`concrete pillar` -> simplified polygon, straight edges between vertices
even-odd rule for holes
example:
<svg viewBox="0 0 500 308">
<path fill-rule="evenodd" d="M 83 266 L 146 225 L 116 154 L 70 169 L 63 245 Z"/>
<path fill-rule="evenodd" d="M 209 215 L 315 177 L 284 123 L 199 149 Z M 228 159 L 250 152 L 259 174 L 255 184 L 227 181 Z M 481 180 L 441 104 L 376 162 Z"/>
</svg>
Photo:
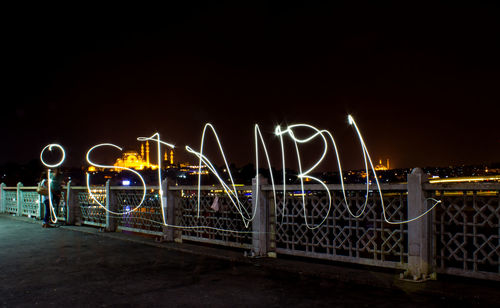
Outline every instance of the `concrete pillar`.
<svg viewBox="0 0 500 308">
<path fill-rule="evenodd" d="M 108 211 L 106 211 L 106 231 L 111 232 L 115 232 L 117 228 L 118 223 L 117 218 L 113 217 L 115 216 L 109 212 L 110 211 L 116 212 L 118 207 L 118 205 L 116 201 L 115 194 L 112 193 L 110 186 L 110 180 L 108 180 L 105 187 L 106 193 L 106 208 Z"/>
<path fill-rule="evenodd" d="M 43 219 L 42 214 L 43 216 L 42 205 L 43 207 L 42 200 L 42 195 L 38 194 L 37 197 L 38 202 L 37 203 L 38 205 L 37 209 L 37 213 L 36 217 L 38 220 L 42 220 Z"/>
<path fill-rule="evenodd" d="M 262 185 L 266 185 L 268 180 L 259 175 L 259 185 L 257 185 L 257 178 L 252 178 L 252 209 L 255 214 L 255 218 L 252 222 L 252 253 L 256 256 L 267 256 L 269 246 L 268 242 L 269 236 L 268 237 L 269 227 L 269 212 L 267 199 L 265 194 L 262 190 Z"/>
<path fill-rule="evenodd" d="M 66 224 L 70 225 L 74 225 L 77 221 L 77 217 L 81 218 L 79 202 L 78 201 L 78 196 L 76 190 L 72 188 L 72 181 L 70 180 L 67 185 L 66 192 L 66 201 L 67 211 Z"/>
<path fill-rule="evenodd" d="M 170 242 L 174 241 L 178 242 L 182 242 L 181 235 L 179 231 L 171 226 L 176 225 L 177 221 L 176 216 L 177 208 L 176 208 L 178 193 L 174 191 L 168 189 L 175 184 L 171 179 L 166 179 L 161 182 L 162 196 L 161 194 L 162 202 L 164 207 L 162 210 L 165 216 L 165 221 L 168 226 L 163 226 L 163 236 L 159 241 L 166 241 Z"/>
<path fill-rule="evenodd" d="M 172 193 L 168 189 L 171 183 L 167 178 L 161 182 L 161 189 L 162 193 L 160 206 L 163 206 L 161 214 L 165 215 L 164 222 L 169 225 L 173 225 L 173 215 L 174 201 L 172 197 Z M 171 242 L 174 238 L 173 231 L 172 227 L 167 226 L 163 225 L 162 229 L 163 233 L 163 240 Z"/>
<path fill-rule="evenodd" d="M 5 189 L 6 185 L 5 183 L 1 183 L 0 188 L 0 213 L 5 213 L 6 211 Z"/>
<path fill-rule="evenodd" d="M 414 280 L 426 279 L 431 271 L 431 212 L 417 220 L 408 223 L 408 243 L 409 247 L 408 268 L 407 277 Z M 415 168 L 408 176 L 408 219 L 416 218 L 427 210 L 427 205 L 425 195 L 422 184 L 427 182 L 427 175 L 419 168 Z"/>
<path fill-rule="evenodd" d="M 19 182 L 16 187 L 16 196 L 17 212 L 16 216 L 22 216 L 23 210 L 23 197 L 21 187 L 23 187 L 23 183 Z"/>
</svg>

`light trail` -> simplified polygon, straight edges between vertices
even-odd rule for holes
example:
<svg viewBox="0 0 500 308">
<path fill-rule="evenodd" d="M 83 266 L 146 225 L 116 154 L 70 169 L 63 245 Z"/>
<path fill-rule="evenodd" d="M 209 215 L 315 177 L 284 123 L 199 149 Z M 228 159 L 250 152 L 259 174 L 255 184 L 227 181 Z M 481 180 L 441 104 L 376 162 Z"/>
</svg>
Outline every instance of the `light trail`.
<svg viewBox="0 0 500 308">
<path fill-rule="evenodd" d="M 46 167 L 51 168 L 56 168 L 60 166 L 64 161 L 66 156 L 64 148 L 61 145 L 57 144 L 49 144 L 43 148 L 40 154 L 40 159 L 41 161 Z M 60 150 L 62 154 L 60 161 L 54 164 L 50 164 L 46 162 L 43 158 L 43 155 L 46 150 L 52 151 L 52 150 L 54 147 Z"/>
<path fill-rule="evenodd" d="M 90 186 L 90 175 L 88 172 L 86 175 L 86 179 L 87 189 L 91 198 L 101 207 L 106 211 L 113 214 L 118 215 L 122 215 L 130 213 L 135 211 L 141 206 L 144 201 L 146 194 L 146 184 L 142 176 L 136 171 L 132 169 L 124 167 L 118 166 L 103 165 L 95 163 L 90 160 L 90 154 L 95 148 L 106 146 L 110 146 L 118 149 L 122 152 L 122 148 L 116 145 L 109 143 L 103 143 L 94 146 L 90 148 L 86 155 L 87 162 L 91 165 L 95 167 L 107 169 L 105 168 L 116 168 L 129 171 L 137 175 L 140 179 L 143 185 L 143 194 L 140 203 L 136 207 L 131 210 L 123 212 L 115 212 L 109 209 L 100 202 L 95 196 L 92 192 Z M 109 200 L 106 201 L 109 202 Z"/>
<path fill-rule="evenodd" d="M 441 201 L 429 198 L 424 201 L 433 200 L 434 204 L 427 210 L 416 217 L 407 220 L 395 221 L 388 220 L 381 187 L 369 152 L 359 129 L 353 117 L 349 114 L 348 122 L 354 129 L 361 146 L 366 174 L 366 183 L 365 200 L 362 207 L 353 213 L 348 202 L 342 169 L 342 165 L 337 145 L 333 136 L 328 130 L 321 130 L 309 124 L 296 124 L 290 125 L 283 129 L 278 125 L 275 129 L 274 134 L 279 137 L 281 149 L 282 175 L 283 184 L 282 213 L 282 221 L 285 215 L 287 199 L 286 180 L 286 162 L 284 140 L 284 136 L 288 136 L 294 144 L 299 172 L 297 177 L 300 181 L 303 214 L 306 227 L 312 230 L 321 227 L 326 221 L 332 209 L 332 195 L 327 185 L 320 179 L 312 175 L 313 171 L 324 161 L 329 152 L 329 143 L 332 147 L 338 169 L 343 198 L 340 204 L 344 204 L 349 214 L 355 218 L 359 218 L 365 213 L 368 203 L 368 197 L 370 193 L 370 170 L 373 175 L 380 199 L 384 221 L 390 224 L 402 224 L 414 221 L 422 217 L 432 210 Z M 250 224 L 255 218 L 257 208 L 260 201 L 259 190 L 254 191 L 253 211 L 249 211 L 238 195 L 237 187 L 225 153 L 215 127 L 208 122 L 203 128 L 199 152 L 187 145 L 185 148 L 188 153 L 195 155 L 198 159 L 197 212 L 196 217 L 200 218 L 201 204 L 201 170 L 204 165 L 214 175 L 232 204 L 241 217 L 245 227 L 248 228 Z M 304 180 L 306 178 L 319 184 L 327 194 L 328 200 L 326 212 L 317 225 L 313 222 L 315 217 L 310 216 L 312 223 L 310 223 L 306 207 L 306 198 Z M 273 194 L 275 216 L 277 216 L 278 204 L 276 194 L 276 185 L 272 171 L 270 158 L 265 141 L 257 123 L 254 127 L 255 162 L 256 168 L 255 185 L 259 187 L 259 160 L 260 145 L 264 153 L 266 162 L 270 172 L 271 185 Z M 87 172 L 87 188 L 92 199 L 100 206 L 112 214 L 121 215 L 136 211 L 143 204 L 146 193 L 146 184 L 142 176 L 131 168 L 103 165 L 92 162 L 89 157 L 91 152 L 98 147 L 111 146 L 121 150 L 118 146 L 108 143 L 93 146 L 87 153 L 87 161 L 93 166 L 101 168 L 118 168 L 132 172 L 141 179 L 143 186 L 143 195 L 140 203 L 131 210 L 121 213 L 111 211 L 98 201 L 92 192 L 90 186 L 90 176 Z M 166 203 L 161 183 L 161 144 L 174 149 L 174 145 L 161 140 L 158 132 L 149 137 L 137 137 L 138 141 L 150 140 L 156 142 L 158 147 L 158 182 L 163 226 L 176 227 L 167 223 L 167 216 L 165 212 Z M 204 153 L 206 137 L 209 132 L 213 133 L 219 153 L 224 162 L 230 184 L 220 175 L 215 166 Z M 320 157 L 308 168 L 303 168 L 299 145 L 305 145 L 319 138 L 323 145 Z M 299 129 L 306 129 L 313 132 L 304 138 L 298 138 L 295 131 Z M 210 228 L 220 231 L 234 232 L 232 230 L 228 230 L 206 226 L 197 226 L 194 228 Z M 188 225 L 181 228 L 189 228 Z"/>
<path fill-rule="evenodd" d="M 399 221 L 391 221 L 387 218 L 385 205 L 384 204 L 384 200 L 382 194 L 382 190 L 379 183 L 374 166 L 364 141 L 353 117 L 349 114 L 348 119 L 349 124 L 353 126 L 357 134 L 361 144 L 363 150 L 365 161 L 365 167 L 366 165 L 366 158 L 367 158 L 374 175 L 381 202 L 382 212 L 384 221 L 390 224 L 403 224 L 411 222 L 417 220 L 425 215 L 431 211 L 438 204 L 442 202 L 433 198 L 428 198 L 424 201 L 431 200 L 435 203 L 427 210 L 421 214 L 411 219 Z M 366 168 L 367 174 L 367 189 L 369 185 L 369 179 L 368 168 Z M 364 208 L 363 211 L 360 215 L 364 212 Z"/>
<path fill-rule="evenodd" d="M 167 223 L 167 219 L 165 211 L 165 207 L 164 194 L 161 183 L 161 149 L 160 145 L 162 144 L 173 149 L 175 147 L 174 145 L 160 140 L 160 135 L 158 132 L 149 137 L 138 137 L 137 140 L 140 141 L 145 141 L 150 140 L 156 142 L 157 142 L 158 170 L 158 181 L 160 200 L 161 209 L 163 223 L 166 227 Z"/>
<path fill-rule="evenodd" d="M 61 145 L 57 144 L 49 144 L 43 148 L 40 154 L 40 159 L 43 165 L 47 166 L 47 185 L 49 205 L 49 211 L 51 218 L 50 218 L 53 223 L 57 223 L 58 220 L 57 215 L 55 212 L 55 208 L 52 202 L 52 191 L 51 187 L 52 181 L 50 173 L 52 168 L 56 168 L 60 166 L 64 162 L 65 158 L 65 150 Z M 54 147 L 60 150 L 62 154 L 60 161 L 54 164 L 50 164 L 46 162 L 43 158 L 43 156 L 46 150 L 52 151 Z"/>
<path fill-rule="evenodd" d="M 353 117 L 349 114 L 348 123 L 353 126 L 361 145 L 366 175 L 366 188 L 364 205 L 357 212 L 353 213 L 347 200 L 346 190 L 342 172 L 342 166 L 337 145 L 333 136 L 328 130 L 321 130 L 308 124 L 296 124 L 288 126 L 283 131 L 279 125 L 275 130 L 275 135 L 279 136 L 281 148 L 283 188 L 282 219 L 285 215 L 286 205 L 286 177 L 285 150 L 283 136 L 288 135 L 294 143 L 299 172 L 297 176 L 300 181 L 302 204 L 305 224 L 308 229 L 316 229 L 323 225 L 328 217 L 332 207 L 332 197 L 327 185 L 322 181 L 310 174 L 323 162 L 328 153 L 328 141 L 330 141 L 335 153 L 343 197 L 343 202 L 350 215 L 355 218 L 359 218 L 365 213 L 368 203 L 368 198 L 370 191 L 370 169 L 373 173 L 381 203 L 383 220 L 390 224 L 402 224 L 414 221 L 422 217 L 432 210 L 440 201 L 429 197 L 425 201 L 431 200 L 435 203 L 422 214 L 408 220 L 392 221 L 388 220 L 381 187 L 371 157 L 358 127 Z M 255 217 L 255 212 L 250 216 L 239 200 L 231 171 L 218 135 L 213 125 L 208 122 L 203 129 L 199 153 L 186 145 L 186 150 L 199 158 L 198 193 L 197 214 L 199 218 L 201 199 L 201 170 L 202 162 L 213 173 L 224 188 L 225 192 L 244 220 L 245 228 Z M 316 225 L 309 225 L 306 205 L 304 181 L 305 178 L 315 181 L 323 187 L 328 197 L 327 211 L 320 222 Z M 206 132 L 209 127 L 216 139 L 219 151 L 223 159 L 232 185 L 232 190 L 223 180 L 210 160 L 203 154 Z M 304 171 L 298 144 L 306 144 L 316 138 L 322 138 L 323 148 L 320 158 Z M 266 145 L 257 124 L 254 133 L 256 169 L 256 185 L 259 185 L 259 161 L 258 148 L 259 140 L 262 145 L 265 153 L 269 169 L 271 172 L 271 164 Z M 308 137 L 298 138 L 293 130 L 304 128 L 314 131 Z M 275 205 L 275 216 L 277 211 L 276 187 L 273 174 L 270 172 Z M 258 190 L 255 199 L 256 209 L 259 201 Z"/>
<path fill-rule="evenodd" d="M 275 130 L 275 134 L 280 137 L 281 149 L 283 168 L 283 213 L 284 213 L 286 198 L 286 175 L 285 154 L 282 135 L 288 134 L 294 143 L 295 149 L 297 156 L 297 161 L 299 169 L 299 173 L 297 177 L 300 179 L 302 203 L 305 223 L 307 228 L 311 229 L 315 229 L 321 226 L 326 220 L 331 210 L 332 198 L 328 188 L 324 182 L 310 174 L 323 160 L 327 154 L 328 150 L 328 141 L 325 134 L 329 137 L 333 144 L 339 165 L 342 184 L 343 186 L 343 180 L 339 156 L 335 142 L 332 135 L 327 130 L 320 130 L 308 124 L 296 124 L 288 126 L 284 131 L 278 125 Z M 328 196 L 328 206 L 327 213 L 319 224 L 311 227 L 307 220 L 307 216 L 304 183 L 304 178 L 308 178 L 320 184 L 325 190 Z M 319 136 L 323 142 L 323 151 L 320 158 L 307 170 L 303 172 L 300 153 L 298 144 L 304 144 L 314 139 Z M 293 130 L 298 128 L 307 128 L 313 130 L 315 133 L 306 138 L 297 138 Z M 345 190 L 344 192 L 344 200 L 345 198 Z"/>
<path fill-rule="evenodd" d="M 201 206 L 201 174 L 202 162 L 214 174 L 232 203 L 240 215 L 246 228 L 248 228 L 250 223 L 255 217 L 257 205 L 251 214 L 239 199 L 235 182 L 218 135 L 212 124 L 208 123 L 204 126 L 200 144 L 200 152 L 196 151 L 190 147 L 186 146 L 187 151 L 199 158 L 198 186 L 197 211 L 197 217 L 199 217 Z M 217 142 L 218 148 L 223 159 L 232 187 L 232 188 L 228 186 L 223 178 L 220 175 L 212 163 L 203 153 L 207 129 L 210 129 L 214 136 Z M 257 170 L 256 183 L 259 184 L 258 173 L 258 138 L 259 136 L 262 144 L 263 144 L 269 168 L 271 168 L 269 156 L 258 125 L 255 125 L 255 140 L 256 160 Z M 257 192 L 256 198 L 256 202 L 258 202 L 259 197 Z M 274 181 L 271 175 L 273 186 L 275 188 Z"/>
</svg>

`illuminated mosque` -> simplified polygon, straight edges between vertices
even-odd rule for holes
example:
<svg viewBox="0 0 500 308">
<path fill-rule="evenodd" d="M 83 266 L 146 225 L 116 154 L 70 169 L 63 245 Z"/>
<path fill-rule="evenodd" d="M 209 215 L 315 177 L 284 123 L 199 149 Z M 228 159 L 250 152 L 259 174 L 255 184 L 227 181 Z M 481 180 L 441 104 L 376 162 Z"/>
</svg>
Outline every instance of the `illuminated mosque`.
<svg viewBox="0 0 500 308">
<path fill-rule="evenodd" d="M 390 169 L 389 160 L 388 158 L 387 160 L 387 164 L 385 165 L 382 164 L 382 160 L 380 158 L 379 163 L 380 164 L 378 164 L 373 168 L 377 171 L 385 171 Z"/>
<path fill-rule="evenodd" d="M 116 159 L 116 161 L 114 164 L 115 167 L 123 167 L 138 170 L 150 169 L 155 170 L 158 168 L 158 165 L 150 162 L 150 156 L 149 143 L 147 140 L 146 143 L 141 144 L 141 149 L 140 154 L 136 151 L 131 150 L 123 152 L 122 156 Z M 169 155 L 165 151 L 164 158 L 164 166 L 172 166 L 174 163 L 174 153 L 171 149 Z M 124 169 L 117 168 L 113 170 L 119 172 Z"/>
</svg>

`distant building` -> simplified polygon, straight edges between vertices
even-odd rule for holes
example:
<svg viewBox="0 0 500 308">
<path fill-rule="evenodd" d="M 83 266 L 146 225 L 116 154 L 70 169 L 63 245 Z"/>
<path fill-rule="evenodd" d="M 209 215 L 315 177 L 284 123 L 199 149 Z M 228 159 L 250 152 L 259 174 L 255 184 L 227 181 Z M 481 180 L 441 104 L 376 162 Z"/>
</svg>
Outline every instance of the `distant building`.
<svg viewBox="0 0 500 308">
<path fill-rule="evenodd" d="M 377 171 L 383 171 L 390 170 L 389 158 L 388 160 L 387 158 L 387 164 L 385 165 L 382 164 L 382 160 L 380 158 L 379 163 L 380 164 L 378 164 L 373 168 Z"/>
<path fill-rule="evenodd" d="M 149 142 L 147 141 L 141 145 L 140 153 L 134 150 L 130 150 L 123 152 L 121 157 L 117 158 L 113 166 L 122 168 L 115 168 L 111 171 L 119 172 L 126 168 L 138 170 L 143 170 L 147 169 L 154 170 L 158 169 L 158 165 L 151 163 L 150 158 Z M 165 151 L 162 167 L 171 167 L 174 163 L 174 153 L 171 149 L 169 155 Z M 98 170 L 93 166 L 88 167 L 88 171 L 92 172 Z"/>
<path fill-rule="evenodd" d="M 146 140 L 144 148 L 144 142 L 141 146 L 141 153 L 134 151 L 126 151 L 123 153 L 121 158 L 116 159 L 114 166 L 117 167 L 124 167 L 137 170 L 151 169 L 154 170 L 158 169 L 158 165 L 154 164 L 150 162 L 150 157 L 149 142 Z M 170 158 L 166 151 L 164 154 L 164 162 L 163 167 L 170 166 L 174 165 L 174 154 L 173 150 L 170 150 Z M 115 171 L 121 171 L 122 169 L 116 167 Z"/>
</svg>

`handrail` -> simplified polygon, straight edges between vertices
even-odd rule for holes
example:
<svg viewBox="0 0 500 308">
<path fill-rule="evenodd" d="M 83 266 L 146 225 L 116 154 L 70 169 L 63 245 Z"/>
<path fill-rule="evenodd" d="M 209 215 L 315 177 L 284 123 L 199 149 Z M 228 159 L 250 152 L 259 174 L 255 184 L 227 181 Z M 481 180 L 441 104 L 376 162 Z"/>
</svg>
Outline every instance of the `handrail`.
<svg viewBox="0 0 500 308">
<path fill-rule="evenodd" d="M 472 190 L 470 191 L 479 190 L 500 190 L 500 183 L 441 183 L 437 184 L 425 183 L 424 182 L 423 187 L 424 190 Z"/>
<path fill-rule="evenodd" d="M 423 190 L 500 190 L 500 183 L 423 183 Z M 178 186 L 169 186 L 168 190 L 172 191 L 189 190 L 197 190 L 199 189 L 203 191 L 212 190 L 224 190 L 224 186 L 218 185 L 213 186 L 211 185 L 182 185 Z M 407 190 L 407 183 L 399 183 L 397 184 L 381 184 L 380 187 L 382 190 Z M 366 184 L 344 184 L 344 190 L 362 190 L 366 189 Z M 117 190 L 142 190 L 144 186 L 110 186 L 110 189 Z M 2 188 L 5 190 L 17 190 L 18 188 L 23 191 L 36 190 L 37 186 L 23 186 L 19 187 L 15 186 L 10 186 Z M 324 190 L 324 186 L 320 184 L 304 184 L 303 188 L 306 190 Z M 342 185 L 338 184 L 326 184 L 326 187 L 330 190 L 342 190 Z M 301 190 L 302 186 L 298 184 L 294 184 L 290 185 L 285 185 L 286 190 Z M 235 190 L 252 190 L 252 185 L 245 185 L 243 186 L 237 186 Z M 267 191 L 273 190 L 273 185 L 267 184 L 262 185 L 262 190 Z M 72 189 L 82 190 L 86 190 L 88 186 L 71 186 Z M 284 185 L 279 184 L 274 186 L 275 191 L 282 191 Z M 151 189 L 158 190 L 160 186 L 146 186 L 147 190 Z M 373 184 L 369 186 L 369 190 L 378 190 L 377 186 Z M 91 188 L 105 188 L 105 185 L 96 185 Z M 67 189 L 67 186 L 63 186 L 63 189 Z"/>
<path fill-rule="evenodd" d="M 382 190 L 407 190 L 407 184 L 381 184 L 380 187 Z M 344 187 L 345 190 L 366 190 L 366 184 L 345 184 Z M 304 184 L 304 190 L 324 190 L 324 186 L 320 184 Z M 342 185 L 338 184 L 326 184 L 326 187 L 330 190 L 343 190 Z M 302 190 L 302 186 L 295 184 L 293 185 L 285 185 L 286 190 Z M 273 185 L 263 185 L 262 190 L 266 191 L 273 190 Z M 276 191 L 282 191 L 284 185 L 274 185 Z M 368 190 L 378 190 L 378 187 L 375 185 L 370 185 Z"/>
</svg>

